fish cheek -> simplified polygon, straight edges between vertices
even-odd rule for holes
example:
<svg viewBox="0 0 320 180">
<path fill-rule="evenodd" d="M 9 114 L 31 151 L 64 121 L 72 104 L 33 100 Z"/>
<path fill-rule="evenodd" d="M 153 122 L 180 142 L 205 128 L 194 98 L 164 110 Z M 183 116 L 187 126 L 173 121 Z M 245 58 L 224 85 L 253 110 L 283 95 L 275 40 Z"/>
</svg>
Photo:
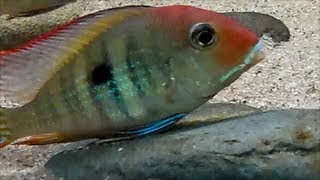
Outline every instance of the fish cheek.
<svg viewBox="0 0 320 180">
<path fill-rule="evenodd" d="M 186 66 L 183 70 L 185 75 L 181 78 L 184 78 L 186 82 L 189 82 L 189 88 L 190 92 L 192 90 L 194 95 L 199 96 L 204 96 L 208 94 L 211 94 L 212 90 L 217 82 L 220 73 L 219 66 L 215 61 L 216 60 L 214 56 L 212 56 L 210 50 L 203 50 L 199 51 L 197 50 L 193 50 L 193 53 L 188 56 L 188 57 L 184 59 L 187 60 Z"/>
</svg>

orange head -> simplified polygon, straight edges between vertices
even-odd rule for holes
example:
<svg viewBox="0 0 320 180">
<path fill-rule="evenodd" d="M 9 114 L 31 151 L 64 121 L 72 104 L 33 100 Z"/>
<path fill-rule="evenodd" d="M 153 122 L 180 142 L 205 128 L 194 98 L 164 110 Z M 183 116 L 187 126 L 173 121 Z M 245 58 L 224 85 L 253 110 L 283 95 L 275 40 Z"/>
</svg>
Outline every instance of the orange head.
<svg viewBox="0 0 320 180">
<path fill-rule="evenodd" d="M 263 59 L 263 54 L 259 51 L 261 47 L 261 42 L 255 33 L 252 32 L 231 18 L 219 13 L 190 6 L 177 5 L 173 6 L 159 7 L 154 10 L 155 18 L 151 21 L 152 26 L 156 26 L 162 33 L 167 35 L 162 37 L 162 41 L 166 43 L 166 47 L 171 50 L 166 51 L 170 56 L 173 62 L 177 64 L 175 70 L 178 83 L 184 84 L 193 95 L 198 94 L 206 97 L 215 94 L 238 78 L 243 73 L 259 61 Z"/>
</svg>

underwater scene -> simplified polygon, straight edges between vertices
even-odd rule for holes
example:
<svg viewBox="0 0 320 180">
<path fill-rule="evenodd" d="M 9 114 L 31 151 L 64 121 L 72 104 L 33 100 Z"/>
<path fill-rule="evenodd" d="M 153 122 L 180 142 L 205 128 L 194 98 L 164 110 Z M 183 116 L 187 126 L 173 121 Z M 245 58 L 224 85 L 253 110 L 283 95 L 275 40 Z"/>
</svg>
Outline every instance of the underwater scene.
<svg viewBox="0 0 320 180">
<path fill-rule="evenodd" d="M 0 0 L 0 180 L 36 179 L 65 180 L 91 179 L 98 180 L 125 180 L 148 179 L 152 180 L 285 179 L 320 179 L 320 174 L 320 26 L 320 2 L 316 0 L 282 1 L 222 0 L 218 1 L 204 0 L 193 1 L 179 0 L 117 0 Z"/>
</svg>

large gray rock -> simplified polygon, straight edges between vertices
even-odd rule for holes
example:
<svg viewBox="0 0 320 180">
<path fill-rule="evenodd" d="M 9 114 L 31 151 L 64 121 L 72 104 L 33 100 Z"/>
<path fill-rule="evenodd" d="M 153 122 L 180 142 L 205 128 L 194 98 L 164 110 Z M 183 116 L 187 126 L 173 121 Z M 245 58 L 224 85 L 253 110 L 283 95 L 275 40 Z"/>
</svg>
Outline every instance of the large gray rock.
<svg viewBox="0 0 320 180">
<path fill-rule="evenodd" d="M 202 124 L 202 125 L 207 123 L 210 124 L 213 122 L 221 121 L 229 118 L 243 116 L 259 112 L 263 112 L 260 109 L 249 106 L 243 104 L 227 103 L 205 103 L 205 104 L 196 109 L 181 120 L 178 123 L 178 125 L 191 125 Z"/>
<path fill-rule="evenodd" d="M 182 129 L 178 128 L 169 132 L 128 141 L 117 142 L 106 144 L 92 144 L 81 148 L 60 153 L 49 160 L 46 165 L 46 169 L 56 178 L 61 177 L 68 179 L 318 179 L 320 175 L 320 110 L 295 110 L 285 110 L 262 112 L 241 117 L 233 118 L 217 123 L 200 127 L 199 126 Z"/>
</svg>

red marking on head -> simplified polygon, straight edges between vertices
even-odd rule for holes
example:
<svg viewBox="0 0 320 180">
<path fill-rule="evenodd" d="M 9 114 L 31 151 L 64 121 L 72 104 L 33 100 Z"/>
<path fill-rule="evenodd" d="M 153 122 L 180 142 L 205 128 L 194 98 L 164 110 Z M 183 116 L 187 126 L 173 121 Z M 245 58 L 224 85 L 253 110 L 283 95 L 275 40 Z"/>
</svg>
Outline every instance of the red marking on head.
<svg viewBox="0 0 320 180">
<path fill-rule="evenodd" d="M 218 41 L 216 46 L 213 47 L 212 52 L 212 56 L 217 60 L 219 64 L 229 67 L 230 66 L 234 66 L 242 62 L 244 57 L 258 41 L 258 37 L 252 32 L 244 27 L 236 21 L 222 14 L 212 11 L 202 9 L 190 6 L 176 5 L 174 6 L 170 6 L 160 7 L 155 9 L 155 13 L 158 20 L 155 22 L 160 23 L 160 27 L 164 27 L 169 28 L 172 33 L 180 39 L 185 40 L 189 43 L 189 31 L 192 26 L 197 23 L 204 22 L 211 24 L 214 28 L 217 34 Z"/>
</svg>

